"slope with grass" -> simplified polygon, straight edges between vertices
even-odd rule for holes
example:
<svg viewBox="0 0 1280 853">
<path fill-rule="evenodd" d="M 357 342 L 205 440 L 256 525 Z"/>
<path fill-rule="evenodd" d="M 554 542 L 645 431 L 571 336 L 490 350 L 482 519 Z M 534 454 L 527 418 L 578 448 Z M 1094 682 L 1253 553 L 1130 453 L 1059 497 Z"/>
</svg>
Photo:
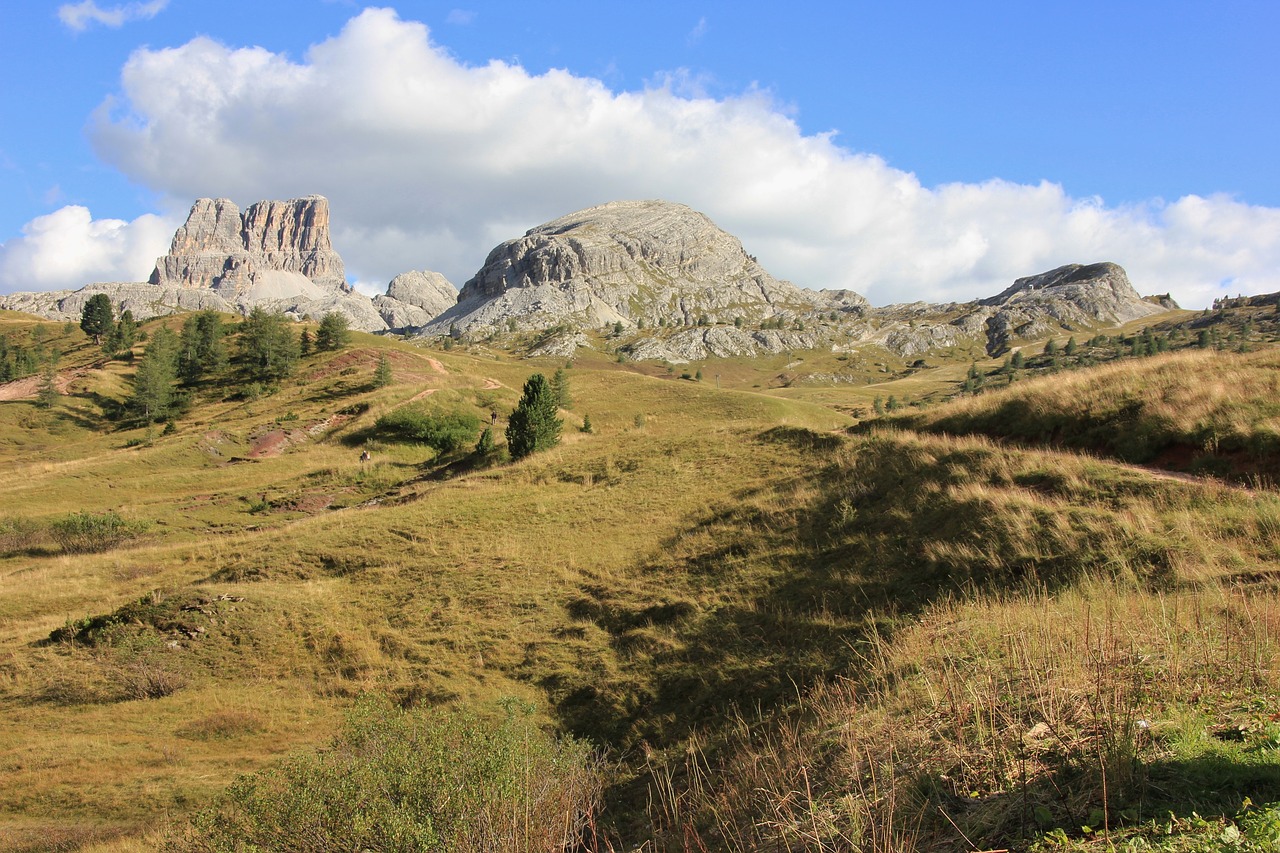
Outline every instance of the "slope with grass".
<svg viewBox="0 0 1280 853">
<path fill-rule="evenodd" d="M 0 848 L 139 851 L 182 840 L 188 815 L 212 805 L 240 773 L 264 772 L 220 802 L 238 825 L 290 803 L 288 780 L 304 773 L 321 795 L 361 796 L 360 780 L 383 779 L 399 745 L 367 752 L 340 722 L 370 692 L 408 708 L 456 709 L 467 719 L 499 719 L 511 704 L 534 708 L 537 726 L 587 740 L 608 755 L 607 789 L 585 841 L 596 849 L 842 850 L 1105 849 L 1189 849 L 1225 834 L 1260 848 L 1280 793 L 1276 722 L 1280 498 L 1211 480 L 1171 481 L 1111 460 L 1066 453 L 1030 434 L 1015 444 L 938 423 L 976 423 L 982 406 L 1097 412 L 1115 395 L 1144 417 L 1215 419 L 1264 432 L 1275 366 L 1269 354 L 1171 356 L 1056 377 L 1052 388 L 1031 382 L 850 435 L 852 394 L 815 403 L 586 356 L 567 369 L 573 403 L 560 445 L 518 462 L 403 443 L 376 428 L 379 416 L 409 406 L 429 411 L 510 412 L 528 375 L 565 366 L 458 350 L 425 350 L 359 334 L 345 351 L 308 356 L 273 392 L 249 400 L 231 372 L 199 390 L 172 429 L 119 426 L 104 416 L 129 392 L 129 363 L 93 364 L 70 335 L 64 359 L 84 358 L 87 370 L 50 411 L 26 399 L 0 403 L 0 500 Z M 65 553 L 53 531 L 73 511 L 121 518 L 129 537 L 98 553 Z M 390 386 L 372 381 L 383 355 L 393 366 Z M 750 378 L 753 366 L 725 361 L 723 374 Z M 1198 377 L 1230 376 L 1222 392 Z"/>
</svg>

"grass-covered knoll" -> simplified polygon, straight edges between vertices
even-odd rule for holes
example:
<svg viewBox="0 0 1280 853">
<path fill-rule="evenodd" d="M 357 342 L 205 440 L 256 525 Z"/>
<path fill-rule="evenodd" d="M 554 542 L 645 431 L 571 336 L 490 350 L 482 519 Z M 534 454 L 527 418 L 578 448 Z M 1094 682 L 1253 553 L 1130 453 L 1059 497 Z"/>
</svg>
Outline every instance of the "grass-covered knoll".
<svg viewBox="0 0 1280 853">
<path fill-rule="evenodd" d="M 424 839 L 453 818 L 429 804 L 440 786 L 499 779 L 509 799 L 477 795 L 465 814 L 504 804 L 533 815 L 530 784 L 557 774 L 509 772 L 569 754 L 570 785 L 546 801 L 592 803 L 596 762 L 564 745 L 587 742 L 607 755 L 601 810 L 575 805 L 560 815 L 598 850 L 961 850 L 1144 843 L 1199 843 L 1207 832 L 1257 834 L 1278 799 L 1273 724 L 1279 505 L 1273 492 L 1167 479 L 1106 459 L 896 427 L 849 435 L 846 414 L 765 390 L 689 381 L 586 354 L 565 371 L 572 396 L 559 445 L 512 464 L 502 457 L 501 430 L 527 378 L 565 365 L 407 346 L 355 333 L 347 349 L 303 356 L 294 374 L 252 399 L 234 386 L 234 364 L 199 388 L 172 429 L 129 427 L 103 415 L 130 391 L 130 365 L 119 360 L 87 370 L 49 412 L 24 399 L 0 404 L 0 517 L 0 848 L 136 851 L 198 838 L 268 838 L 288 813 L 327 833 L 354 798 L 376 797 L 404 838 Z M 376 423 L 393 412 L 464 412 L 486 423 L 497 410 L 499 447 L 480 464 L 465 445 L 442 453 L 420 436 L 393 440 Z M 76 512 L 116 515 L 138 535 L 98 552 L 69 555 L 53 539 L 54 524 Z M 419 764 L 413 793 L 395 787 L 405 754 L 477 742 L 476 764 Z M 1159 406 L 1191 372 L 1185 365 L 1162 385 L 1148 378 L 1130 388 L 1141 409 Z M 1261 355 L 1202 357 L 1250 376 L 1273 371 Z M 1022 381 L 975 404 L 1035 398 L 1041 385 Z M 516 706 L 537 709 L 504 736 L 485 726 Z M 375 381 L 385 359 L 393 381 Z"/>
<path fill-rule="evenodd" d="M 1189 351 L 1146 359 L 1122 361 L 1085 371 L 1064 373 L 1019 384 L 1014 388 L 987 393 L 938 408 L 895 418 L 893 422 L 915 429 L 958 434 L 980 434 L 1017 441 L 1108 454 L 1126 461 L 1237 479 L 1263 478 L 1273 482 L 1280 470 L 1280 354 L 1274 348 L 1242 355 L 1209 350 Z"/>
</svg>

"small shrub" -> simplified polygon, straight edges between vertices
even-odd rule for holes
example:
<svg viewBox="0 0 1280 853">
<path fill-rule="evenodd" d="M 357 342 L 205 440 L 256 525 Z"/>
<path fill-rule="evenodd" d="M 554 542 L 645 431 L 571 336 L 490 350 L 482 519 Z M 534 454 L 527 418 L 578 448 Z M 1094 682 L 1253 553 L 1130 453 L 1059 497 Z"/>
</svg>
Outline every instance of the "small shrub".
<svg viewBox="0 0 1280 853">
<path fill-rule="evenodd" d="M 360 701 L 328 750 L 298 756 L 234 783 L 216 806 L 196 815 L 184 833 L 170 837 L 163 848 L 169 851 L 305 850 L 565 850 L 579 842 L 600 802 L 602 773 L 590 747 L 576 740 L 557 740 L 536 727 L 527 709 L 509 707 L 506 718 L 495 723 L 464 713 L 429 708 L 405 712 L 370 697 Z"/>
<path fill-rule="evenodd" d="M 146 526 L 140 523 L 127 521 L 113 510 L 100 514 L 79 511 L 56 521 L 51 526 L 51 535 L 65 553 L 101 553 L 141 534 Z"/>
<path fill-rule="evenodd" d="M 8 554 L 32 549 L 44 543 L 47 538 L 47 531 L 33 521 L 28 519 L 13 517 L 0 518 L 0 554 Z"/>
<path fill-rule="evenodd" d="M 425 444 L 441 453 L 450 453 L 470 445 L 476 438 L 480 428 L 480 419 L 472 413 L 460 410 L 448 411 L 430 410 L 416 406 L 403 406 L 378 418 L 374 429 L 391 440 L 418 442 Z"/>
</svg>

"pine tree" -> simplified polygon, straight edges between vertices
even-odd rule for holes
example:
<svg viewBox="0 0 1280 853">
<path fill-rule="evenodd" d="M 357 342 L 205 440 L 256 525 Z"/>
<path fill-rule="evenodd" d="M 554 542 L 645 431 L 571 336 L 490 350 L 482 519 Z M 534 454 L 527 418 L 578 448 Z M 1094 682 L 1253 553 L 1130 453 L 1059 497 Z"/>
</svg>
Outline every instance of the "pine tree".
<svg viewBox="0 0 1280 853">
<path fill-rule="evenodd" d="M 55 362 L 51 360 L 48 364 L 44 372 L 37 392 L 36 405 L 41 408 L 48 409 L 56 405 L 59 395 L 56 384 L 57 375 Z"/>
<path fill-rule="evenodd" d="M 1078 346 L 1073 335 L 1069 339 L 1065 347 L 1064 352 L 1067 356 L 1072 356 L 1077 352 Z"/>
<path fill-rule="evenodd" d="M 593 432 L 592 424 L 589 415 L 585 414 L 583 416 L 583 423 L 581 428 L 581 432 L 589 434 Z"/>
<path fill-rule="evenodd" d="M 556 415 L 557 411 L 556 399 L 551 387 L 542 374 L 534 374 L 525 383 L 521 400 L 511 415 L 505 433 L 512 458 L 518 460 L 538 451 L 552 447 L 559 442 L 562 422 Z"/>
<path fill-rule="evenodd" d="M 563 368 L 559 368 L 553 375 L 551 382 L 551 389 L 555 397 L 558 408 L 568 410 L 572 408 L 572 403 L 569 390 L 569 382 L 567 374 Z"/>
<path fill-rule="evenodd" d="M 329 312 L 324 315 L 319 325 L 315 338 L 315 347 L 318 352 L 338 350 L 347 345 L 350 337 L 349 320 L 345 315 L 338 312 Z"/>
<path fill-rule="evenodd" d="M 475 449 L 476 454 L 486 456 L 492 453 L 495 447 L 495 443 L 491 427 L 485 427 L 481 433 Z"/>
<path fill-rule="evenodd" d="M 881 416 L 885 414 L 885 406 L 883 398 L 880 396 L 875 396 L 873 403 L 873 408 L 877 416 Z"/>
<path fill-rule="evenodd" d="M 114 314 L 110 298 L 105 294 L 94 294 L 86 303 L 83 309 L 80 327 L 85 333 L 93 338 L 96 345 L 101 345 L 103 336 L 108 334 L 114 329 Z"/>
<path fill-rule="evenodd" d="M 240 336 L 240 352 L 250 379 L 266 381 L 276 381 L 292 374 L 299 356 L 298 346 L 289 328 L 289 320 L 282 314 L 269 312 L 256 306 L 242 324 Z"/>
<path fill-rule="evenodd" d="M 300 355 L 304 357 L 308 356 L 312 353 L 313 345 L 312 338 L 309 330 L 304 328 L 301 333 L 299 341 L 299 347 Z"/>
<path fill-rule="evenodd" d="M 1017 370 L 1025 368 L 1025 357 L 1020 349 L 1013 353 L 1010 363 L 1013 369 Z"/>
<path fill-rule="evenodd" d="M 225 330 L 220 315 L 213 311 L 203 311 L 192 315 L 185 321 L 180 335 L 178 359 L 178 374 L 186 384 L 195 384 L 208 375 L 219 371 L 228 363 L 225 341 Z"/>
<path fill-rule="evenodd" d="M 177 402 L 177 396 L 175 392 L 179 343 L 176 335 L 165 326 L 156 331 L 147 347 L 134 377 L 134 392 L 127 404 L 129 411 L 140 421 L 147 424 L 170 419 Z"/>
<path fill-rule="evenodd" d="M 375 388 L 382 388 L 387 387 L 392 384 L 393 379 L 393 375 L 390 361 L 387 355 L 384 353 L 380 355 L 378 363 L 374 373 L 374 378 L 373 383 Z"/>
</svg>

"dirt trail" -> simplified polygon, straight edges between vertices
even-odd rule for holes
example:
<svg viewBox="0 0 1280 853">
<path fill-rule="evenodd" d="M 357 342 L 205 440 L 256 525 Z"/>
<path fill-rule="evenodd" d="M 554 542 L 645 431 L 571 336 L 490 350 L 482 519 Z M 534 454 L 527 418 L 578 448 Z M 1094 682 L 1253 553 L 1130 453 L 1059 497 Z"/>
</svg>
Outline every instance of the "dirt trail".
<svg viewBox="0 0 1280 853">
<path fill-rule="evenodd" d="M 0 385 L 0 401 L 12 401 L 35 397 L 44 378 L 37 374 L 6 383 Z M 86 371 L 81 367 L 60 372 L 56 375 L 54 383 L 59 393 L 65 395 L 69 393 L 69 387 L 72 382 L 84 375 Z"/>
</svg>

